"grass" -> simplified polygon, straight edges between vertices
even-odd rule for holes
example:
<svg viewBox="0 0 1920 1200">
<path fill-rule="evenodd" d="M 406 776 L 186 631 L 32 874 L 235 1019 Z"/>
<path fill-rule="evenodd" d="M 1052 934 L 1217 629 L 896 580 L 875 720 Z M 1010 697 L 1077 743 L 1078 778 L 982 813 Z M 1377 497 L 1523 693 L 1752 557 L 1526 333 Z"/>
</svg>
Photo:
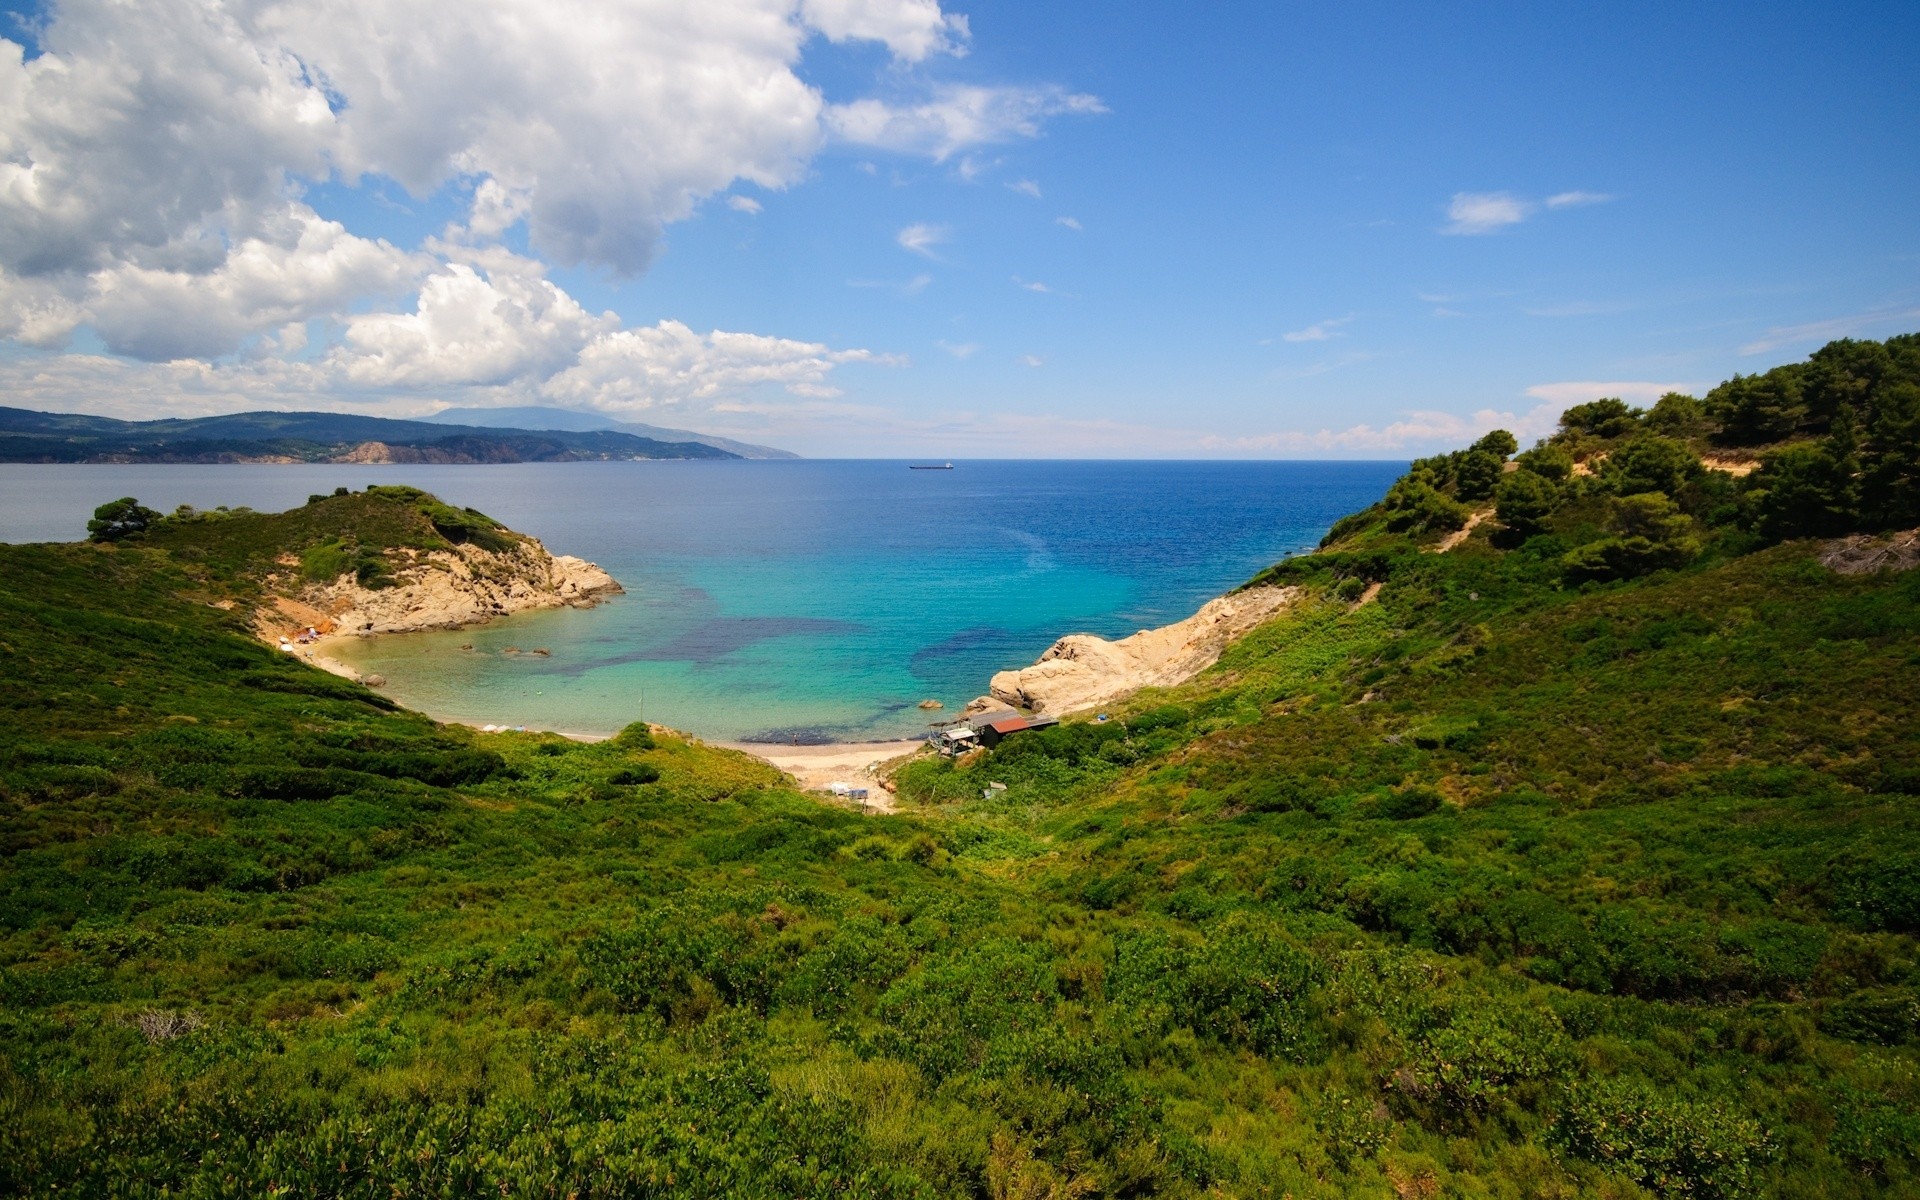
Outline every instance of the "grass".
<svg viewBox="0 0 1920 1200">
<path fill-rule="evenodd" d="M 1309 597 L 1192 683 L 1135 697 L 1104 725 L 1074 719 L 962 765 L 916 760 L 899 775 L 903 813 L 870 817 L 796 794 L 759 761 L 642 729 L 597 745 L 439 725 L 249 641 L 220 597 L 245 593 L 253 572 L 449 537 L 420 497 L 379 490 L 288 513 L 168 523 L 141 542 L 0 548 L 0 645 L 11 685 L 0 698 L 0 1190 L 23 1195 L 602 1196 L 710 1195 L 1891 1197 L 1920 1188 L 1920 737 L 1920 574 L 1836 577 L 1800 542 L 1765 549 L 1721 535 L 1684 569 L 1576 587 L 1559 570 L 1565 531 L 1503 549 L 1491 524 L 1445 556 L 1360 519 L 1341 545 L 1275 569 Z M 1384 582 L 1376 600 L 1355 608 L 1351 578 Z"/>
</svg>

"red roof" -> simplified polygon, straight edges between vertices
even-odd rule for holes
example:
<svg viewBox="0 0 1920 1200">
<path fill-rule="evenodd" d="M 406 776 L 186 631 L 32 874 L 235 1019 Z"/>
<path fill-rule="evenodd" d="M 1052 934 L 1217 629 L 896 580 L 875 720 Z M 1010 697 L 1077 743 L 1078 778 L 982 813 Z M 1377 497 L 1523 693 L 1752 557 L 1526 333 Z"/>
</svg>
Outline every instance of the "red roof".
<svg viewBox="0 0 1920 1200">
<path fill-rule="evenodd" d="M 989 723 L 987 727 L 1002 735 L 1024 730 L 1031 728 L 1024 718 L 1012 717 Z"/>
</svg>

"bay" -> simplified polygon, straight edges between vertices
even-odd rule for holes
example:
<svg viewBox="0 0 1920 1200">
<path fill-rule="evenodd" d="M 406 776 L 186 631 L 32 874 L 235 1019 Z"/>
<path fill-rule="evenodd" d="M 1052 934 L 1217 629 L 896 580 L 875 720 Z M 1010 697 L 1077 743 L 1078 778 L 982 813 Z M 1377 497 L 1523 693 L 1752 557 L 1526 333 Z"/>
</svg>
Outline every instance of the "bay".
<svg viewBox="0 0 1920 1200">
<path fill-rule="evenodd" d="M 164 511 L 181 504 L 285 509 L 338 486 L 411 483 L 541 538 L 552 551 L 596 560 L 628 589 L 600 608 L 525 614 L 471 629 L 335 642 L 337 658 L 386 677 L 396 700 L 445 719 L 603 733 L 642 717 L 711 738 L 813 742 L 913 736 L 939 717 L 916 706 L 936 698 L 950 711 L 984 691 L 992 672 L 1029 663 L 1066 632 L 1115 637 L 1180 619 L 1284 555 L 1311 547 L 1336 518 L 1373 502 L 1405 467 L 1399 462 L 963 461 L 950 471 L 909 471 L 902 462 L 805 460 L 770 462 L 629 462 L 471 466 L 53 466 L 0 463 L 0 541 L 76 540 L 93 506 L 125 494 Z"/>
</svg>

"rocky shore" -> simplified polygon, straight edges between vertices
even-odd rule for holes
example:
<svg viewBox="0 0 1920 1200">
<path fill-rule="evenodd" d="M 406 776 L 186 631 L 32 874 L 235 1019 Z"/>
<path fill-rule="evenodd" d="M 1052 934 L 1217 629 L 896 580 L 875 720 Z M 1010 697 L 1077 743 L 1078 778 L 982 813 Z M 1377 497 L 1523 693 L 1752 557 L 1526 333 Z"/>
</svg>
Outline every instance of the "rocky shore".
<svg viewBox="0 0 1920 1200">
<path fill-rule="evenodd" d="M 1088 634 L 1062 636 L 1033 666 L 996 673 L 990 682 L 990 695 L 970 703 L 966 711 L 974 712 L 1001 705 L 1054 715 L 1090 709 L 1113 702 L 1142 688 L 1171 686 L 1189 680 L 1217 662 L 1227 645 L 1294 603 L 1301 593 L 1294 587 L 1258 587 L 1219 597 L 1185 620 L 1112 641 Z"/>
<path fill-rule="evenodd" d="M 275 644 L 312 628 L 322 635 L 319 643 L 297 645 L 301 656 L 332 672 L 358 678 L 357 673 L 317 651 L 327 637 L 397 633 L 465 627 L 517 612 L 563 607 L 588 608 L 624 589 L 598 565 L 573 556 L 552 555 L 536 538 L 522 537 L 509 549 L 495 551 L 469 544 L 433 551 L 389 550 L 393 583 L 376 588 L 365 587 L 350 573 L 324 583 L 310 583 L 276 597 L 256 618 L 255 628 L 263 639 Z"/>
</svg>

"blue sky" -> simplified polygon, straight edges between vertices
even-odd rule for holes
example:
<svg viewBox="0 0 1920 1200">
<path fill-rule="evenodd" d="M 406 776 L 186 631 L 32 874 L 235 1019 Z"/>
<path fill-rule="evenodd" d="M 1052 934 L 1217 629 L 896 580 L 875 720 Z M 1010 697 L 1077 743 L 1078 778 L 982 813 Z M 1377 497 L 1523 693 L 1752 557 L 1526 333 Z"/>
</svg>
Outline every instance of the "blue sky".
<svg viewBox="0 0 1920 1200">
<path fill-rule="evenodd" d="M 364 101 L 346 66 L 355 29 L 285 36 L 311 75 L 327 79 L 338 129 L 291 151 L 278 125 L 248 126 L 267 149 L 268 184 L 236 184 L 223 217 L 47 268 L 23 248 L 45 215 L 0 210 L 1 263 L 21 313 L 45 314 L 57 300 L 65 322 L 16 318 L 5 362 L 18 403 L 130 413 L 348 406 L 394 414 L 454 403 L 560 403 L 786 444 L 807 454 L 1378 457 L 1428 451 L 1471 438 L 1492 422 L 1537 435 L 1564 405 L 1607 392 L 1642 399 L 1791 360 L 1831 338 L 1920 330 L 1920 8 L 1913 5 L 951 4 L 928 0 L 741 1 L 756 18 L 792 10 L 797 50 L 778 61 L 788 91 L 825 104 L 818 130 L 797 132 L 782 104 L 733 105 L 695 96 L 682 162 L 661 168 L 644 148 L 680 138 L 679 99 L 592 97 L 547 113 L 563 156 L 521 131 L 465 142 L 441 136 L 485 100 L 398 63 L 378 81 L 406 80 L 409 109 L 389 116 Z M 227 260 L 189 249 L 310 218 L 355 239 L 346 250 L 309 240 L 294 265 L 238 286 Z M 456 305 L 502 311 L 510 277 L 549 282 L 584 311 L 563 328 L 483 330 L 446 340 Z M 120 16 L 98 5 L 56 7 L 48 50 L 81 59 L 118 43 Z M 9 139 L 108 179 L 129 144 L 80 145 L 28 122 Z M 448 227 L 467 221 L 476 185 L 508 179 L 535 216 L 497 228 L 476 219 L 448 251 Z M 858 103 L 896 114 L 935 113 L 946 133 L 863 131 L 835 114 Z M 320 249 L 353 269 L 288 291 Z M 978 126 L 953 132 L 962 89 L 979 89 L 988 106 Z M 204 296 L 239 297 L 272 318 L 197 308 Z M 680 211 L 650 190 L 661 171 L 690 198 Z M 699 147 L 738 136 L 741 148 L 706 162 Z M 761 43 L 729 26 L 702 46 Z M 220 45 L 254 46 L 258 31 L 236 26 Z M 565 81 L 530 80 L 537 109 Z M 630 68 L 672 81 L 678 59 Z M 692 339 L 621 332 L 683 325 Z M 667 35 L 649 27 L 624 32 L 646 48 Z M 420 28 L 433 29 L 438 6 L 418 0 Z"/>
</svg>

